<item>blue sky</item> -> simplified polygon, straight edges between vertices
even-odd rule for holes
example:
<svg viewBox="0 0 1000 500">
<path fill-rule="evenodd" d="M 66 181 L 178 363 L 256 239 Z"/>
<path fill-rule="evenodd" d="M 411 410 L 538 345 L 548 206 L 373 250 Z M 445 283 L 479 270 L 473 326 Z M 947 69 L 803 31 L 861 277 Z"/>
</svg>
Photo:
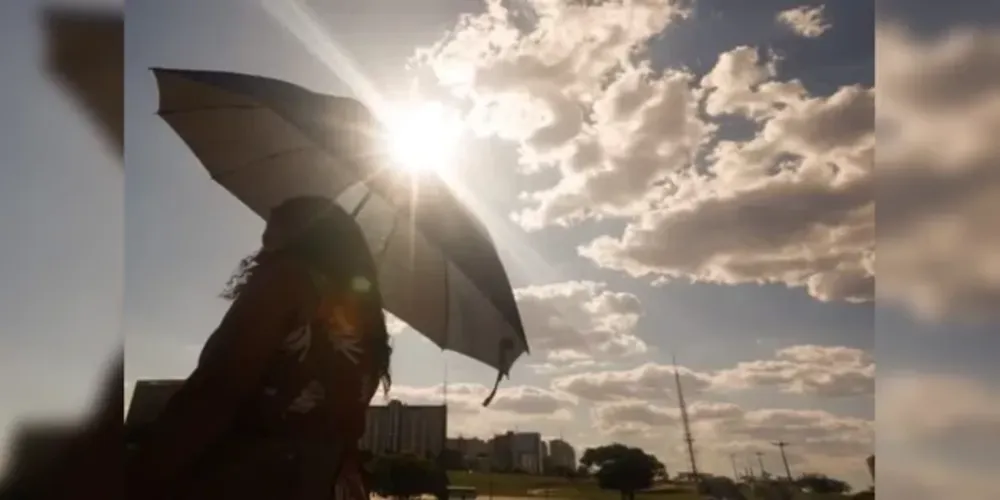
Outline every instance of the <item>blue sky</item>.
<svg viewBox="0 0 1000 500">
<path fill-rule="evenodd" d="M 17 89 L 18 98 L 0 97 L 0 112 L 26 118 L 0 135 L 0 150 L 8 151 L 0 185 L 0 209 L 19 216 L 0 220 L 6 250 L 0 264 L 1 373 L 39 372 L 30 385 L 10 376 L 0 377 L 3 401 L 0 426 L 29 410 L 66 414 L 84 407 L 120 330 L 126 334 L 126 383 L 145 377 L 184 377 L 192 368 L 201 344 L 217 323 L 227 304 L 216 297 L 238 260 L 255 248 L 263 223 L 211 181 L 181 140 L 155 115 L 156 93 L 150 66 L 230 70 L 282 78 L 318 91 L 351 96 L 353 89 L 326 64 L 338 62 L 329 50 L 314 53 L 258 2 L 132 0 L 126 8 L 126 160 L 125 176 L 73 105 L 36 68 L 38 38 L 27 2 L 5 4 L 0 19 L 0 50 L 24 71 L 4 72 L 2 87 Z M 608 428 L 606 437 L 589 431 L 605 415 L 627 415 L 601 402 L 560 390 L 554 379 L 597 372 L 628 371 L 678 355 L 681 365 L 705 377 L 736 369 L 738 363 L 773 359 L 778 349 L 805 345 L 850 348 L 878 358 L 879 382 L 950 376 L 982 387 L 998 376 L 992 354 L 1000 348 L 994 325 L 965 326 L 954 317 L 935 322 L 916 319 L 906 307 L 817 301 L 800 286 L 692 283 L 682 279 L 657 287 L 579 256 L 576 248 L 602 235 L 620 236 L 626 222 L 621 219 L 525 232 L 508 215 L 524 208 L 519 193 L 539 190 L 559 179 L 556 170 L 532 177 L 517 173 L 518 150 L 509 140 L 467 137 L 455 169 L 464 186 L 479 196 L 516 286 L 555 285 L 576 279 L 603 283 L 608 291 L 632 294 L 644 310 L 627 334 L 646 342 L 648 351 L 629 357 L 594 357 L 592 367 L 540 373 L 544 352 L 521 361 L 507 383 L 509 408 L 486 412 L 476 425 L 469 424 L 471 410 L 458 407 L 451 428 L 478 433 L 533 426 L 551 435 L 561 432 L 580 446 L 620 439 L 650 446 L 676 471 L 684 467 L 675 448 L 676 426 Z M 872 2 L 829 2 L 823 17 L 833 27 L 819 38 L 803 38 L 775 22 L 776 13 L 804 3 L 781 1 L 741 3 L 724 0 L 700 0 L 690 19 L 669 23 L 646 53 L 654 69 L 686 67 L 699 79 L 715 67 L 720 54 L 741 45 L 773 50 L 782 56 L 774 80 L 800 79 L 812 96 L 828 96 L 844 85 L 874 84 L 874 10 Z M 328 2 L 311 2 L 319 28 L 353 60 L 367 81 L 389 100 L 403 97 L 416 73 L 404 69 L 415 50 L 436 44 L 464 12 L 481 13 L 482 4 L 470 1 L 401 2 L 372 0 L 346 10 Z M 778 390 L 782 386 L 754 384 L 738 390 L 710 391 L 688 399 L 738 406 L 742 412 L 777 410 L 827 412 L 803 425 L 872 422 L 875 409 L 873 394 L 831 397 Z M 445 372 L 424 367 L 446 365 L 452 384 L 489 384 L 492 372 L 458 356 L 445 355 L 410 331 L 397 336 L 394 377 L 404 400 L 434 399 Z M 873 448 L 861 427 L 849 458 L 816 445 L 801 454 L 802 467 L 825 467 L 864 486 L 863 455 Z M 879 16 L 901 19 L 924 35 L 941 31 L 942 14 L 933 7 L 905 10 L 881 1 Z M 738 423 L 722 421 L 704 432 L 738 428 L 749 450 L 766 434 L 767 415 L 756 413 Z M 747 121 L 722 119 L 722 138 L 744 138 L 755 132 Z M 710 467 L 728 473 L 728 457 L 711 442 L 701 454 Z M 540 418 L 531 401 L 565 403 L 553 418 Z M 673 399 L 665 394 L 647 402 L 662 420 Z M 987 4 L 965 19 L 980 25 L 991 9 Z M 53 369 L 38 371 L 38 358 Z M 744 422 L 763 418 L 754 429 Z M 976 11 L 952 8 L 950 14 Z"/>
</svg>

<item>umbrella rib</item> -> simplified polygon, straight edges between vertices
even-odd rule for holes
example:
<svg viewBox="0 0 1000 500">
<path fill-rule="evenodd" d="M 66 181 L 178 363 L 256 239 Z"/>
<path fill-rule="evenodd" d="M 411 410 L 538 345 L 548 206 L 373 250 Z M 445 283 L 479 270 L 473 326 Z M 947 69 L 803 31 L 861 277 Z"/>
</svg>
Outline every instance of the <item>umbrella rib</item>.
<svg viewBox="0 0 1000 500">
<path fill-rule="evenodd" d="M 212 174 L 212 178 L 217 181 L 219 181 L 224 177 L 253 167 L 255 164 L 264 162 L 278 157 L 308 150 L 314 147 L 309 145 L 280 151 L 266 155 L 228 169 Z"/>
<path fill-rule="evenodd" d="M 206 111 L 225 110 L 248 109 L 260 109 L 264 107 L 253 103 L 252 105 L 233 105 L 211 106 L 207 106 L 191 109 L 185 109 L 163 110 L 158 111 L 158 116 L 165 117 L 190 113 L 194 113 Z"/>
<path fill-rule="evenodd" d="M 393 223 L 388 234 L 387 234 L 385 243 L 380 250 L 378 254 L 376 259 L 376 263 L 380 265 L 381 264 L 381 260 L 387 252 L 391 241 L 393 236 L 394 236 L 398 226 L 399 217 L 397 216 L 393 217 Z"/>
</svg>

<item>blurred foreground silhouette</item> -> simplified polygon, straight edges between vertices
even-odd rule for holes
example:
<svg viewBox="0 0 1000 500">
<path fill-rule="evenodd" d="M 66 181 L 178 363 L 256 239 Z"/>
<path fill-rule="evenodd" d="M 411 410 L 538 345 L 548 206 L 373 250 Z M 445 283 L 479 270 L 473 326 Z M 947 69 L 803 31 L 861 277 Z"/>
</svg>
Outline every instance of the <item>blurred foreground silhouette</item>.
<svg viewBox="0 0 1000 500">
<path fill-rule="evenodd" d="M 0 500 L 13 500 L 79 498 L 122 499 L 122 415 L 124 400 L 122 352 L 114 354 L 99 398 L 84 421 L 25 421 L 14 429 L 6 465 L 0 476 Z M 41 12 L 48 48 L 42 66 L 87 113 L 107 144 L 121 153 L 123 148 L 123 75 L 124 19 L 120 9 L 99 9 L 81 5 L 73 7 L 51 7 Z"/>
</svg>

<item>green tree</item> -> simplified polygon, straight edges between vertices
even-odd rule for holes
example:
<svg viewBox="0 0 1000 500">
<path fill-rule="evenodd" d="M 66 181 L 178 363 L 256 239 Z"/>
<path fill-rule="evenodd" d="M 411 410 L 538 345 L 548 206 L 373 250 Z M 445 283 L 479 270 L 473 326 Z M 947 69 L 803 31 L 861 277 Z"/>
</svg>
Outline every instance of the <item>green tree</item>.
<svg viewBox="0 0 1000 500">
<path fill-rule="evenodd" d="M 666 473 L 664 465 L 652 455 L 638 448 L 628 447 L 618 443 L 610 445 L 586 450 L 581 459 L 582 464 L 591 469 L 597 469 L 596 476 L 600 488 L 619 491 L 623 500 L 634 500 L 636 492 L 650 488 L 657 477 L 665 477 Z"/>
<path fill-rule="evenodd" d="M 843 494 L 850 493 L 852 488 L 847 482 L 816 473 L 808 473 L 801 476 L 795 481 L 795 485 L 801 489 L 812 493 L 825 494 Z"/>
<path fill-rule="evenodd" d="M 404 455 L 377 456 L 373 461 L 372 468 L 372 491 L 380 496 L 406 499 L 425 494 L 441 495 L 447 489 L 447 481 L 445 471 L 432 461 L 411 455 Z"/>
<path fill-rule="evenodd" d="M 630 449 L 626 446 L 618 443 L 592 448 L 587 448 L 584 452 L 580 459 L 580 463 L 589 469 L 594 470 L 598 469 L 603 464 L 626 453 Z"/>
<path fill-rule="evenodd" d="M 437 459 L 439 466 L 447 470 L 466 470 L 469 468 L 464 457 L 460 451 L 453 449 L 443 449 Z"/>
</svg>

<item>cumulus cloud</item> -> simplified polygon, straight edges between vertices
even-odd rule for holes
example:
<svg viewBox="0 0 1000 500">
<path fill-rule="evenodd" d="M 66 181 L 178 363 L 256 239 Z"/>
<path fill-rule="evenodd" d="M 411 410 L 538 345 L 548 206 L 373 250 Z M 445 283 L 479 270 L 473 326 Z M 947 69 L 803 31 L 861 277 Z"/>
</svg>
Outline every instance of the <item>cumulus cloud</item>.
<svg viewBox="0 0 1000 500">
<path fill-rule="evenodd" d="M 713 376 L 716 387 L 729 388 L 744 388 L 758 386 L 776 387 L 785 392 L 830 397 L 840 397 L 875 394 L 875 364 L 873 358 L 865 351 L 853 348 L 809 345 L 800 345 L 778 350 L 774 359 L 740 362 L 733 368 L 719 371 Z"/>
<path fill-rule="evenodd" d="M 857 485 L 865 485 L 864 458 L 874 451 L 874 421 L 835 415 L 828 412 L 815 410 L 763 409 L 748 410 L 731 403 L 696 401 L 689 405 L 689 416 L 703 468 L 720 472 L 730 470 L 729 455 L 734 453 L 746 459 L 759 451 L 768 453 L 771 473 L 777 473 L 781 466 L 772 443 L 779 440 L 795 443 L 786 450 L 794 474 L 810 471 L 823 471 L 833 476 L 846 479 Z M 678 444 L 663 446 L 653 445 L 675 470 L 686 470 L 688 466 L 677 457 L 683 457 L 685 451 L 680 440 L 682 430 L 679 409 L 632 400 L 601 403 L 595 406 L 591 414 L 595 427 L 613 438 L 642 445 L 649 448 L 650 444 L 670 440 Z"/>
<path fill-rule="evenodd" d="M 919 40 L 900 26 L 881 24 L 877 29 L 876 65 L 878 69 L 879 102 L 876 113 L 879 125 L 878 170 L 879 223 L 878 244 L 884 258 L 880 260 L 879 298 L 903 303 L 925 320 L 953 319 L 978 320 L 995 316 L 1000 298 L 1000 232 L 996 231 L 996 215 L 1000 198 L 1000 143 L 995 137 L 1000 118 L 1000 32 L 980 29 L 960 29 L 936 39 Z"/>
<path fill-rule="evenodd" d="M 439 81 L 459 96 L 469 98 L 473 105 L 471 116 L 481 131 L 543 147 L 551 147 L 572 138 L 583 125 L 583 114 L 577 103 L 591 101 L 601 91 L 608 74 L 624 65 L 645 42 L 662 31 L 669 23 L 690 14 L 689 2 L 677 0 L 642 0 L 631 2 L 570 2 L 547 0 L 530 0 L 524 3 L 525 12 L 513 13 L 499 0 L 486 0 L 486 12 L 478 15 L 463 15 L 454 29 L 441 41 L 417 56 L 417 62 L 430 68 Z"/>
<path fill-rule="evenodd" d="M 692 87 L 693 75 L 685 71 L 671 70 L 658 73 L 644 64 L 624 69 L 593 103 L 589 122 L 571 141 L 544 154 L 535 150 L 535 157 L 527 156 L 527 162 L 549 161 L 546 165 L 556 165 L 561 179 L 551 188 L 526 194 L 522 197 L 534 206 L 517 213 L 514 218 L 526 229 L 534 230 L 555 224 L 566 226 L 593 218 L 630 216 L 648 209 L 659 201 L 670 175 L 687 168 L 713 134 L 717 126 L 705 121 L 698 113 L 700 93 Z"/>
<path fill-rule="evenodd" d="M 697 394 L 707 392 L 721 393 L 756 387 L 773 387 L 788 393 L 825 397 L 871 396 L 875 392 L 875 364 L 871 355 L 863 350 L 838 346 L 797 345 L 778 350 L 773 359 L 739 362 L 734 367 L 715 371 L 697 371 L 684 367 L 677 367 L 685 393 Z M 666 398 L 674 401 L 674 367 L 670 365 L 647 363 L 631 369 L 594 371 L 556 377 L 551 384 L 554 389 L 588 401 L 662 401 Z"/>
<path fill-rule="evenodd" d="M 604 362 L 591 359 L 577 359 L 579 360 L 558 361 L 539 363 L 530 365 L 534 372 L 540 375 L 551 375 L 560 374 L 605 368 L 611 364 L 608 362 Z"/>
<path fill-rule="evenodd" d="M 466 383 L 452 383 L 447 386 L 447 400 L 449 416 L 449 433 L 456 434 L 486 436 L 519 423 L 532 422 L 536 424 L 548 421 L 559 422 L 569 420 L 577 401 L 571 396 L 548 389 L 531 386 L 500 387 L 491 406 L 482 408 L 482 402 L 490 392 L 490 388 L 480 384 Z M 441 404 L 445 399 L 444 387 L 440 384 L 434 386 L 418 387 L 394 385 L 388 397 L 409 404 Z"/>
<path fill-rule="evenodd" d="M 680 411 L 675 407 L 666 407 L 654 405 L 644 401 L 629 400 L 599 404 L 595 406 L 592 415 L 597 426 L 605 432 L 612 435 L 618 434 L 619 425 L 634 426 L 645 429 L 650 429 L 662 426 L 675 426 L 681 423 Z M 733 403 L 724 403 L 697 401 L 688 406 L 689 418 L 693 421 L 702 422 L 736 418 L 744 414 L 743 409 Z"/>
<path fill-rule="evenodd" d="M 883 424 L 879 426 L 879 452 L 883 459 L 879 464 L 879 489 L 891 497 L 925 500 L 944 498 L 992 499 L 996 497 L 995 473 L 1000 465 L 1000 459 L 995 451 L 1000 442 L 1000 393 L 983 382 L 962 376 L 931 374 L 893 374 L 880 378 L 878 411 Z"/>
<path fill-rule="evenodd" d="M 675 397 L 674 367 L 655 363 L 647 363 L 632 369 L 601 371 L 569 375 L 553 379 L 552 387 L 557 390 L 590 401 L 643 400 L 657 401 Z M 677 367 L 685 393 L 695 394 L 708 389 L 712 386 L 711 374 L 700 373 L 684 367 Z"/>
<path fill-rule="evenodd" d="M 798 35 L 807 38 L 817 38 L 832 28 L 831 24 L 825 23 L 823 14 L 825 7 L 822 5 L 812 7 L 808 6 L 801 6 L 785 10 L 781 12 L 776 16 L 776 20 L 790 29 Z"/>
<path fill-rule="evenodd" d="M 777 80 L 777 58 L 746 46 L 721 54 L 716 66 L 700 80 L 684 68 L 655 69 L 639 56 L 654 37 L 690 12 L 683 3 L 649 0 L 638 2 L 554 2 L 537 0 L 528 4 L 538 13 L 537 22 L 519 25 L 499 2 L 490 2 L 487 14 L 464 17 L 450 37 L 423 54 L 420 60 L 433 70 L 439 82 L 473 107 L 470 118 L 482 132 L 518 141 L 525 173 L 546 169 L 559 173 L 554 185 L 522 194 L 527 206 L 513 215 L 528 230 L 609 218 L 622 219 L 628 224 L 620 237 L 604 236 L 581 248 L 580 253 L 600 266 L 658 281 L 682 279 L 725 284 L 774 283 L 803 288 L 820 300 L 870 301 L 874 292 L 874 197 L 872 177 L 874 150 L 874 91 L 851 85 L 824 96 L 811 95 L 799 80 Z M 753 139 L 718 141 L 719 122 L 733 116 L 748 119 L 759 128 Z"/>
<path fill-rule="evenodd" d="M 657 209 L 644 212 L 627 225 L 621 237 L 604 236 L 581 248 L 580 253 L 602 267 L 621 270 L 635 277 L 652 276 L 662 281 L 679 278 L 714 283 L 779 283 L 792 287 L 805 287 L 817 300 L 871 301 L 874 293 L 874 188 L 873 184 L 874 132 L 874 90 L 858 86 L 846 86 L 825 97 L 808 96 L 799 82 L 763 81 L 774 72 L 751 49 L 740 47 L 720 56 L 717 66 L 705 77 L 703 84 L 710 89 L 707 111 L 723 115 L 740 115 L 760 123 L 758 135 L 746 141 L 720 141 L 708 156 L 709 176 L 690 169 L 673 178 L 673 187 Z"/>
<path fill-rule="evenodd" d="M 449 36 L 416 58 L 433 72 L 440 83 L 473 106 L 468 118 L 476 131 L 519 142 L 527 171 L 557 165 L 565 178 L 550 190 L 524 195 L 538 207 L 517 214 L 517 218 L 525 227 L 539 228 L 554 222 L 566 223 L 591 216 L 586 211 L 587 202 L 599 204 L 601 213 L 639 209 L 643 203 L 635 197 L 656 184 L 663 172 L 682 165 L 712 127 L 696 119 L 697 100 L 687 83 L 692 76 L 684 71 L 654 72 L 648 65 L 631 63 L 648 42 L 673 22 L 687 17 L 691 11 L 687 1 L 669 0 L 645 0 L 630 2 L 570 2 L 538 0 L 527 2 L 530 22 L 521 21 L 498 1 L 488 0 L 486 14 L 463 17 Z M 635 168 L 635 175 L 627 178 L 615 173 L 622 168 Z"/>
<path fill-rule="evenodd" d="M 575 281 L 542 285 L 530 286 L 514 290 L 526 332 L 530 339 L 533 349 L 550 363 L 569 364 L 576 363 L 581 367 L 594 361 L 594 357 L 620 357 L 645 353 L 648 349 L 646 343 L 636 335 L 636 327 L 643 312 L 638 298 L 634 294 L 610 291 L 605 284 L 587 281 Z"/>
</svg>

